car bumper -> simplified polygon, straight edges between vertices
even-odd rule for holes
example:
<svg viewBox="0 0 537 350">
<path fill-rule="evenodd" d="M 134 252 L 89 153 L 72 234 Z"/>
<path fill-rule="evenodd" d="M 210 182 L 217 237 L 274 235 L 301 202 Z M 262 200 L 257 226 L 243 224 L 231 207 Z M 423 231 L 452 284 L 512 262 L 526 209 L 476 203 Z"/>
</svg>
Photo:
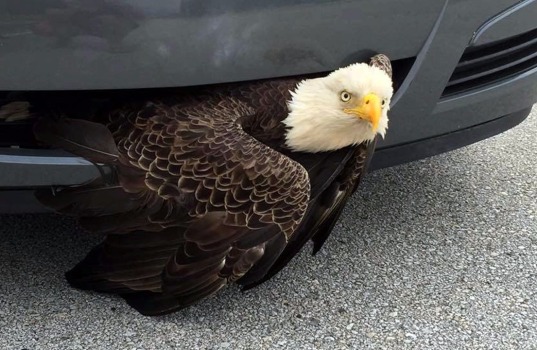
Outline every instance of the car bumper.
<svg viewBox="0 0 537 350">
<path fill-rule="evenodd" d="M 58 150 L 29 152 L 30 151 L 3 150 L 3 154 L 0 154 L 0 171 L 3 175 L 0 179 L 0 213 L 12 213 L 45 212 L 49 211 L 37 201 L 33 194 L 33 188 L 55 184 L 67 185 L 78 184 L 88 181 L 100 175 L 100 173 L 95 165 L 83 159 Z M 531 107 L 466 129 L 435 137 L 392 147 L 384 147 L 377 150 L 370 166 L 370 171 L 405 163 L 435 155 L 468 145 L 498 134 L 519 124 L 530 114 Z"/>
<path fill-rule="evenodd" d="M 509 129 L 523 120 L 537 99 L 537 26 L 532 19 L 537 15 L 537 0 L 474 1 L 446 2 L 437 6 L 427 1 L 423 3 L 431 20 L 426 23 L 420 20 L 416 25 L 422 27 L 431 26 L 424 36 L 409 34 L 407 43 L 392 40 L 387 47 L 376 47 L 375 51 L 385 52 L 394 59 L 396 91 L 390 114 L 390 128 L 386 139 L 379 143 L 371 168 L 378 169 L 434 155 L 472 143 Z M 100 174 L 92 164 L 61 151 L 33 149 L 0 149 L 0 212 L 17 212 L 40 211 L 28 190 L 42 186 L 78 184 Z M 228 81 L 235 79 L 253 79 L 274 76 L 274 72 L 251 69 L 237 71 L 237 67 L 227 69 L 224 65 L 234 63 L 225 59 L 220 66 L 207 67 L 207 72 L 215 70 L 211 75 L 181 75 L 185 80 L 175 80 L 171 85 L 182 85 Z M 279 73 L 301 74 L 333 68 L 343 62 L 334 59 L 313 68 L 303 69 L 306 65 L 291 60 Z M 9 74 L 18 71 L 14 65 L 0 81 L 0 88 L 9 89 L 21 88 L 32 89 L 30 82 L 22 83 Z M 84 88 L 78 85 L 84 77 L 69 82 L 63 78 L 53 82 L 52 88 Z M 142 73 L 139 80 L 117 79 L 130 87 L 151 86 Z M 52 78 L 47 75 L 53 70 L 34 76 L 35 89 L 40 89 Z M 86 88 L 114 88 L 106 80 L 86 80 L 94 85 Z M 365 59 L 371 52 L 360 52 L 348 57 L 352 61 Z M 373 42 L 366 42 L 363 47 L 374 48 Z M 216 70 L 233 75 L 223 77 Z M 337 47 L 338 57 L 346 54 Z M 376 23 L 367 24 L 373 28 Z"/>
</svg>

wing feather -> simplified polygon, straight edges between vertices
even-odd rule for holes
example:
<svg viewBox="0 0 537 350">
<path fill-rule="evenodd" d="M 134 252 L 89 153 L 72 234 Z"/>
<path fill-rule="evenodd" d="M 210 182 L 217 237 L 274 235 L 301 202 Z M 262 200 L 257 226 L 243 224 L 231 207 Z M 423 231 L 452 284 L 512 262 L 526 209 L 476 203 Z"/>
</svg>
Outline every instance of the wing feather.
<svg viewBox="0 0 537 350">
<path fill-rule="evenodd" d="M 107 234 L 107 238 L 67 275 L 69 282 L 79 288 L 122 294 L 140 312 L 151 315 L 170 312 L 189 305 L 245 275 L 259 260 L 265 270 L 277 258 L 277 254 L 299 225 L 307 209 L 310 190 L 308 173 L 300 164 L 255 139 L 243 130 L 240 120 L 254 111 L 235 97 L 213 94 L 199 104 L 187 99 L 151 102 L 144 105 L 127 106 L 111 112 L 108 127 L 101 135 L 109 148 L 110 134 L 118 148 L 112 162 L 117 170 L 118 183 L 110 191 L 109 202 L 93 197 L 106 190 L 99 183 L 70 189 L 57 199 L 52 191 L 40 196 L 44 203 L 54 203 L 57 210 L 80 216 L 84 227 Z M 59 146 L 65 146 L 61 141 L 70 129 L 50 135 L 45 132 L 43 138 Z M 81 147 L 68 149 L 89 158 L 102 153 L 99 147 L 89 152 L 82 141 Z M 278 247 L 266 256 L 265 246 Z M 99 130 L 102 126 L 91 125 L 92 130 Z M 106 162 L 112 159 L 97 158 Z M 123 190 L 116 194 L 118 186 Z M 116 199 L 124 204 L 118 205 Z"/>
<path fill-rule="evenodd" d="M 245 86 L 232 85 L 207 91 L 199 90 L 197 95 L 173 96 L 145 103 L 135 102 L 111 111 L 106 125 L 88 125 L 92 140 L 73 130 L 78 124 L 69 120 L 57 126 L 46 121 L 39 130 L 41 140 L 66 149 L 91 160 L 111 164 L 116 169 L 117 183 L 112 185 L 97 181 L 61 192 L 41 192 L 39 198 L 59 211 L 78 216 L 83 227 L 107 234 L 104 241 L 67 275 L 69 282 L 79 288 L 118 293 L 140 312 L 149 315 L 165 314 L 187 306 L 217 291 L 233 280 L 249 288 L 265 281 L 282 269 L 309 239 L 313 239 L 315 253 L 328 237 L 348 198 L 359 185 L 375 145 L 360 145 L 333 152 L 314 154 L 294 153 L 284 149 L 285 126 L 281 121 L 287 114 L 287 101 L 297 80 L 288 79 L 255 83 Z M 383 57 L 378 57 L 370 63 L 387 69 Z"/>
<path fill-rule="evenodd" d="M 391 62 L 390 60 L 386 55 L 382 54 L 377 54 L 370 59 L 370 65 L 376 67 L 380 68 L 382 70 L 391 78 L 393 77 L 393 72 Z"/>
<path fill-rule="evenodd" d="M 326 168 L 317 167 L 317 162 L 312 160 L 307 162 L 303 162 L 310 173 L 311 181 L 317 185 L 312 188 L 312 194 L 309 207 L 304 220 L 286 245 L 278 248 L 281 252 L 268 269 L 264 268 L 263 273 L 259 273 L 254 269 L 238 282 L 246 289 L 252 288 L 271 278 L 284 268 L 310 239 L 314 244 L 314 254 L 320 249 L 330 234 L 350 196 L 354 193 L 365 173 L 375 147 L 375 141 L 368 144 L 363 144 L 340 151 L 342 164 L 337 165 L 326 161 Z M 338 157 L 330 157 L 333 162 Z M 322 156 L 316 161 L 323 161 Z M 327 172 L 327 168 L 334 173 Z"/>
</svg>

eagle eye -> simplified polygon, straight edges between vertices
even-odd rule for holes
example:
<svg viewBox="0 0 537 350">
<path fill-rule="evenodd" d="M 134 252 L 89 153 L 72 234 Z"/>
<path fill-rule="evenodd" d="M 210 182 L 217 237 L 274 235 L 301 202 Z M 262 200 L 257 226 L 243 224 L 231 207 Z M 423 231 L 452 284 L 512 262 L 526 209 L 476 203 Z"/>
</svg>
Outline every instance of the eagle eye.
<svg viewBox="0 0 537 350">
<path fill-rule="evenodd" d="M 351 99 L 352 95 L 348 92 L 346 91 L 342 91 L 340 95 L 340 97 L 343 102 L 347 102 Z"/>
</svg>

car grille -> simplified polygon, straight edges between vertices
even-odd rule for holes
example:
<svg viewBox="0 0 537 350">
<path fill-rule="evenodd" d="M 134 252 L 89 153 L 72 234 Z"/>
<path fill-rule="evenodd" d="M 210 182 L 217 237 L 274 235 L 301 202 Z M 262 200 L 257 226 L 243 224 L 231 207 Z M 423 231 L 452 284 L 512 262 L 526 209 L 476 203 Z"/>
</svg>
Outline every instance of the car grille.
<svg viewBox="0 0 537 350">
<path fill-rule="evenodd" d="M 515 76 L 519 75 L 533 68 L 537 67 L 537 28 L 535 30 L 490 44 L 474 47 L 467 48 L 452 75 L 444 91 L 443 96 L 448 96 L 485 86 Z"/>
</svg>

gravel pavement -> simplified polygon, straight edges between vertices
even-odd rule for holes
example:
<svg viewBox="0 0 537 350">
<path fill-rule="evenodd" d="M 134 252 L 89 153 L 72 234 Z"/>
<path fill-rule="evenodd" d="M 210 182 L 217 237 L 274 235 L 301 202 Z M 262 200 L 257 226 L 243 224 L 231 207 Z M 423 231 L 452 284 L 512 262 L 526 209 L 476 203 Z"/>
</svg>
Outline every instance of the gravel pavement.
<svg viewBox="0 0 537 350">
<path fill-rule="evenodd" d="M 333 234 L 321 252 L 313 258 L 307 248 L 278 277 L 244 294 L 233 285 L 216 296 L 181 312 L 158 318 L 142 317 L 117 297 L 70 289 L 62 275 L 79 260 L 99 239 L 80 232 L 73 220 L 51 215 L 0 216 L 0 349 L 236 349 L 240 348 L 339 349 L 349 348 L 404 349 L 537 349 L 537 185 L 537 107 L 531 117 L 516 128 L 493 138 L 451 153 L 373 173 L 348 205 Z"/>
</svg>

